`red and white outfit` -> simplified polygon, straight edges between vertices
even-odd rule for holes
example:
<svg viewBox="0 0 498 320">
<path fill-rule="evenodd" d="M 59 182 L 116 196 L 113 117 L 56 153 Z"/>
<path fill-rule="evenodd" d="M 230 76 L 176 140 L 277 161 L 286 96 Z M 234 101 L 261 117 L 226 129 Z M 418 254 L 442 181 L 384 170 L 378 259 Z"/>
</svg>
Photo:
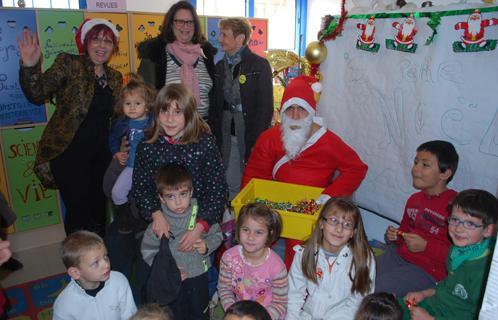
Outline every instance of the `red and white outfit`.
<svg viewBox="0 0 498 320">
<path fill-rule="evenodd" d="M 368 45 L 373 45 L 374 41 L 374 37 L 376 29 L 375 24 L 375 18 L 371 17 L 367 22 L 366 24 L 358 23 L 357 26 L 358 29 L 362 30 L 362 32 L 358 40 L 362 43 Z"/>
<path fill-rule="evenodd" d="M 480 11 L 476 9 L 469 17 L 467 22 L 460 22 L 455 25 L 455 30 L 463 29 L 464 33 L 462 39 L 464 46 L 471 44 L 476 44 L 481 46 L 485 46 L 486 44 L 484 37 L 484 28 L 494 25 L 498 24 L 498 19 L 490 19 L 482 20 Z"/>
<path fill-rule="evenodd" d="M 403 23 L 395 22 L 391 23 L 393 27 L 399 31 L 395 37 L 395 45 L 400 44 L 406 45 L 409 49 L 413 45 L 414 39 L 415 34 L 416 36 L 417 30 L 415 24 L 415 20 L 411 14 Z"/>
<path fill-rule="evenodd" d="M 307 141 L 297 156 L 293 160 L 288 157 L 282 141 L 282 127 L 278 125 L 263 132 L 259 137 L 252 151 L 242 178 L 242 188 L 253 178 L 257 178 L 325 188 L 323 194 L 330 197 L 335 196 L 350 196 L 359 186 L 366 174 L 368 167 L 359 157 L 357 153 L 335 134 L 324 127 L 320 127 Z M 316 103 L 311 87 L 300 80 L 307 77 L 298 77 L 287 86 L 282 101 L 281 114 L 290 106 L 296 104 L 302 107 L 312 115 L 315 114 Z M 286 252 L 285 261 L 286 265 L 289 269 L 294 255 L 293 247 L 302 242 L 288 239 L 286 243 Z"/>
</svg>

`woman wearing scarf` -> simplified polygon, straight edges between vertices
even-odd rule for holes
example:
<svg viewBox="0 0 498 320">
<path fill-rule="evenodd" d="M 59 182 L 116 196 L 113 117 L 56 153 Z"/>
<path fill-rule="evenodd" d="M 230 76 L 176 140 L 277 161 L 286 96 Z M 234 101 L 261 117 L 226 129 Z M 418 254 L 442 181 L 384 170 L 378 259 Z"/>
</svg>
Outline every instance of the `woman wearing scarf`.
<svg viewBox="0 0 498 320">
<path fill-rule="evenodd" d="M 202 36 L 200 21 L 194 8 L 188 1 L 179 1 L 171 7 L 165 16 L 161 33 L 156 37 L 141 43 L 138 48 L 139 57 L 141 62 L 137 71 L 148 83 L 155 86 L 158 91 L 165 85 L 173 83 L 181 83 L 191 89 L 197 101 L 199 114 L 207 120 L 209 107 L 213 104 L 212 100 L 214 69 L 214 56 L 217 50 Z"/>
</svg>

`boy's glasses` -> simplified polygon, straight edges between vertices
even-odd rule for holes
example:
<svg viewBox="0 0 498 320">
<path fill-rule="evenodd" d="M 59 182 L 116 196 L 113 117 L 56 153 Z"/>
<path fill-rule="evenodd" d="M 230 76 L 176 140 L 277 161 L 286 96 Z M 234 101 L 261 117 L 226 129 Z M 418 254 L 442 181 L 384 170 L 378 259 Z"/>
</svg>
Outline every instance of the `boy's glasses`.
<svg viewBox="0 0 498 320">
<path fill-rule="evenodd" d="M 177 19 L 172 20 L 177 27 L 181 27 L 185 26 L 190 27 L 194 26 L 194 21 L 192 20 L 187 20 Z"/>
<path fill-rule="evenodd" d="M 483 227 L 483 224 L 479 225 L 478 225 L 471 221 L 467 220 L 461 220 L 457 218 L 451 217 L 449 217 L 448 220 L 448 224 L 452 226 L 457 227 L 461 224 L 462 224 L 464 228 L 470 230 L 474 230 L 478 228 Z"/>
<path fill-rule="evenodd" d="M 346 221 L 340 222 L 336 217 L 332 216 L 333 217 L 326 217 L 322 218 L 326 221 L 326 223 L 332 226 L 336 226 L 340 224 L 345 230 L 353 230 L 354 228 L 354 223 L 350 221 Z"/>
</svg>

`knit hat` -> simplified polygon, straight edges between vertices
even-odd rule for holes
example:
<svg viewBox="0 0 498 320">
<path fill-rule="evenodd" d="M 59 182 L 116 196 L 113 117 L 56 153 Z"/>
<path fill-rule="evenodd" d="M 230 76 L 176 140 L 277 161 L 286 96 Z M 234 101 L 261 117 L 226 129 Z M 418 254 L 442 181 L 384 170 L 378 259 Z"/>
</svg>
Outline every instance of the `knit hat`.
<svg viewBox="0 0 498 320">
<path fill-rule="evenodd" d="M 289 83 L 285 89 L 281 102 L 280 114 L 281 113 L 285 112 L 286 109 L 295 104 L 305 109 L 310 115 L 315 116 L 316 112 L 316 106 L 318 98 L 322 88 L 321 84 L 314 77 L 306 76 L 298 76 Z"/>
<path fill-rule="evenodd" d="M 78 50 L 81 54 L 85 51 L 83 46 L 86 35 L 92 28 L 98 25 L 104 25 L 108 27 L 113 33 L 117 40 L 119 37 L 119 33 L 114 24 L 109 21 L 105 19 L 97 18 L 92 19 L 85 19 L 81 24 L 75 36 L 75 40 Z"/>
<path fill-rule="evenodd" d="M 160 247 L 158 252 L 154 258 L 151 268 L 149 278 L 146 285 L 146 297 L 148 302 L 158 303 L 161 305 L 167 305 L 176 300 L 179 294 L 181 286 L 181 276 L 180 271 L 172 254 L 169 245 L 169 239 L 162 235 L 160 242 Z"/>
</svg>

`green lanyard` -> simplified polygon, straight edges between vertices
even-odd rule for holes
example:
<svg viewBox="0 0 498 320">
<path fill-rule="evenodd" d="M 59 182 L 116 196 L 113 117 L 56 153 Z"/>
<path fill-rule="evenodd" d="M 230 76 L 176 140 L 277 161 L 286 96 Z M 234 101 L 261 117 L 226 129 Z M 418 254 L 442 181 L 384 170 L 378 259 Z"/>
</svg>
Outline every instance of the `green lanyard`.
<svg viewBox="0 0 498 320">
<path fill-rule="evenodd" d="M 192 211 L 190 219 L 188 225 L 188 230 L 190 231 L 194 229 L 196 222 L 196 218 L 198 210 L 198 206 L 199 205 L 195 204 L 192 209 Z"/>
</svg>

